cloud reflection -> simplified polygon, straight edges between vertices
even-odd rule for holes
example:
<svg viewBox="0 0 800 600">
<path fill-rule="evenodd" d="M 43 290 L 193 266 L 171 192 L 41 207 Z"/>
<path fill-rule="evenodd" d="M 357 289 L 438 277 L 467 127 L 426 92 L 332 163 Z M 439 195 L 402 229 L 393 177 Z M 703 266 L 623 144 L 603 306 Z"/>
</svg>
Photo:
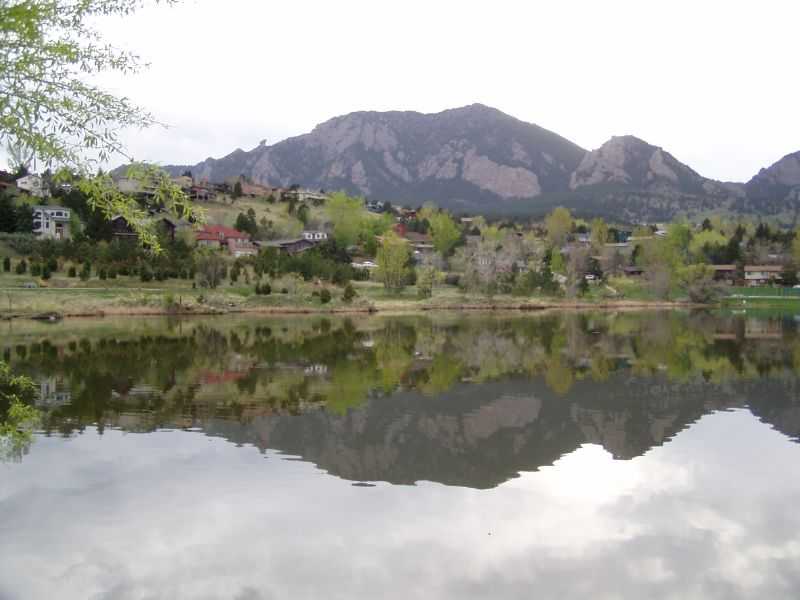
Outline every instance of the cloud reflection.
<svg viewBox="0 0 800 600">
<path fill-rule="evenodd" d="M 800 448 L 744 411 L 710 414 L 663 446 L 630 461 L 616 461 L 598 445 L 585 445 L 537 473 L 528 473 L 488 491 L 421 482 L 414 486 L 359 487 L 271 451 L 265 457 L 252 446 L 237 447 L 222 440 L 180 431 L 127 436 L 117 431 L 61 439 L 41 438 L 25 461 L 1 473 L 0 598 L 232 598 L 528 598 L 534 596 L 570 598 L 697 598 L 796 597 L 800 587 L 796 566 L 800 557 L 800 517 L 796 509 L 800 482 L 787 474 L 800 458 Z"/>
</svg>

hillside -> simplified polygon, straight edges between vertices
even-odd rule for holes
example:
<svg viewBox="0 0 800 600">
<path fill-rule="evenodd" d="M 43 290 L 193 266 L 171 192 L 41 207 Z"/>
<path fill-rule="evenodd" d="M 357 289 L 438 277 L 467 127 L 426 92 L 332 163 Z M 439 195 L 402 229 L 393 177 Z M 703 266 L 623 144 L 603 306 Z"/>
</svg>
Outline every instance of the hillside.
<svg viewBox="0 0 800 600">
<path fill-rule="evenodd" d="M 666 221 L 680 214 L 696 220 L 715 213 L 752 218 L 763 218 L 791 226 L 797 219 L 800 202 L 800 152 L 791 154 L 762 171 L 746 184 L 723 183 L 705 178 L 661 148 L 633 136 L 614 137 L 599 148 L 589 152 L 555 133 L 479 104 L 429 114 L 414 112 L 358 112 L 336 117 L 315 127 L 313 131 L 269 146 L 263 143 L 249 151 L 239 149 L 220 159 L 209 158 L 198 164 L 166 167 L 173 175 L 187 168 L 199 179 L 220 181 L 243 174 L 262 184 L 284 187 L 296 183 L 310 188 L 345 191 L 371 199 L 415 206 L 430 201 L 456 212 L 481 213 L 490 216 L 541 216 L 560 203 L 582 217 L 598 215 L 620 221 Z"/>
</svg>

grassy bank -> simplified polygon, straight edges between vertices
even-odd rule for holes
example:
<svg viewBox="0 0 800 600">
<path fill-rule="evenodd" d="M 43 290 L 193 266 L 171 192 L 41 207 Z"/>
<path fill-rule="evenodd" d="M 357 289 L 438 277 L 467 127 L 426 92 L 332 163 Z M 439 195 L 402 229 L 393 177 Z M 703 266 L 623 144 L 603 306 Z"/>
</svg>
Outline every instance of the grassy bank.
<svg viewBox="0 0 800 600">
<path fill-rule="evenodd" d="M 445 310 L 534 310 L 548 308 L 689 307 L 678 291 L 670 294 L 670 302 L 659 301 L 654 296 L 650 287 L 630 280 L 611 280 L 608 285 L 592 285 L 580 299 L 571 300 L 549 296 L 528 296 L 498 295 L 490 298 L 464 293 L 452 286 L 435 287 L 431 298 L 420 299 L 416 287 L 410 286 L 397 295 L 389 294 L 379 282 L 352 282 L 358 296 L 350 303 L 343 302 L 341 288 L 331 285 L 319 285 L 289 276 L 272 281 L 273 294 L 255 295 L 252 274 L 234 283 L 226 280 L 215 290 L 196 288 L 191 281 L 177 279 L 143 282 L 137 277 L 118 277 L 113 280 L 101 280 L 95 277 L 83 282 L 59 272 L 46 281 L 26 275 L 0 274 L 0 317 L 32 317 L 53 311 L 65 316 L 91 315 L 188 313 L 193 314 L 253 313 L 410 312 Z M 716 306 L 731 309 L 775 308 L 783 311 L 800 310 L 800 296 L 785 297 L 776 288 L 731 288 Z M 330 302 L 322 303 L 320 293 L 325 288 L 332 294 Z"/>
<path fill-rule="evenodd" d="M 197 314 L 217 314 L 247 312 L 260 313 L 371 312 L 391 312 L 449 310 L 503 309 L 532 310 L 555 307 L 597 307 L 670 306 L 671 304 L 640 297 L 617 299 L 593 292 L 578 300 L 568 300 L 549 297 L 521 297 L 501 295 L 490 298 L 466 294 L 451 286 L 436 287 L 431 298 L 419 299 L 416 287 L 408 287 L 399 295 L 388 294 L 382 285 L 376 282 L 352 282 L 358 295 L 350 304 L 343 301 L 341 288 L 294 280 L 273 282 L 273 294 L 256 296 L 252 285 L 224 283 L 214 290 L 193 288 L 191 281 L 173 279 L 161 282 L 141 282 L 138 278 L 124 277 L 104 281 L 94 278 L 85 282 L 59 274 L 47 281 L 35 280 L 29 276 L 5 274 L 0 278 L 0 318 L 32 317 L 52 312 L 65 316 L 160 314 L 180 313 Z M 320 292 L 326 286 L 333 296 L 329 303 L 321 303 Z M 22 287 L 36 283 L 36 288 Z"/>
</svg>

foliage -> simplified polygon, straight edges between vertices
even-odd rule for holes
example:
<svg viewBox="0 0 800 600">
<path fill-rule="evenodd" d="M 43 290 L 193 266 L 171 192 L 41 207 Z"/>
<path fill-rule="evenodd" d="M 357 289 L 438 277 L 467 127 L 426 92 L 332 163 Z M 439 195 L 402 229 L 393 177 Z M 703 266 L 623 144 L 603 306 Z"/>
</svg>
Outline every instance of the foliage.
<svg viewBox="0 0 800 600">
<path fill-rule="evenodd" d="M 444 258 L 450 256 L 461 238 L 462 233 L 460 228 L 447 212 L 441 211 L 430 217 L 430 236 L 436 251 Z"/>
<path fill-rule="evenodd" d="M 125 98 L 119 98 L 87 82 L 89 75 L 105 71 L 136 72 L 143 66 L 135 54 L 117 50 L 103 41 L 96 27 L 97 19 L 104 16 L 127 16 L 142 5 L 142 0 L 9 0 L 0 3 L 0 122 L 0 140 L 17 149 L 17 155 L 27 155 L 51 166 L 61 166 L 55 181 L 64 181 L 77 175 L 77 185 L 90 199 L 91 206 L 107 217 L 122 214 L 140 235 L 140 242 L 160 251 L 154 226 L 138 208 L 134 200 L 119 193 L 108 174 L 91 175 L 92 153 L 101 163 L 118 154 L 128 157 L 118 133 L 126 127 L 141 129 L 156 124 L 155 119 Z M 202 219 L 202 212 L 190 206 L 186 197 L 163 170 L 154 166 L 135 165 L 129 175 L 156 189 L 157 199 L 180 215 Z"/>
<path fill-rule="evenodd" d="M 342 301 L 346 304 L 350 304 L 358 295 L 353 286 L 351 282 L 348 282 L 343 291 L 342 297 Z"/>
<path fill-rule="evenodd" d="M 11 261 L 10 257 L 6 256 L 3 259 L 3 271 L 6 272 L 10 272 L 11 270 Z"/>
<path fill-rule="evenodd" d="M 320 302 L 323 304 L 329 303 L 332 298 L 331 292 L 326 288 L 322 288 L 319 293 Z"/>
<path fill-rule="evenodd" d="M 566 240 L 566 236 L 571 232 L 573 224 L 573 218 L 569 211 L 565 208 L 561 206 L 557 206 L 545 219 L 545 224 L 547 231 L 548 238 L 554 247 L 558 247 L 564 244 Z"/>
<path fill-rule="evenodd" d="M 433 287 L 437 283 L 438 275 L 437 270 L 432 265 L 428 265 L 417 269 L 417 281 L 416 283 L 418 296 L 423 299 L 432 297 Z"/>
<path fill-rule="evenodd" d="M 21 259 L 19 263 L 17 265 L 15 269 L 15 271 L 17 275 L 21 275 L 25 273 L 27 269 L 27 264 L 25 260 L 26 259 Z"/>
<path fill-rule="evenodd" d="M 705 264 L 693 264 L 678 268 L 675 274 L 677 284 L 687 295 L 692 302 L 704 304 L 712 302 L 718 298 L 722 291 L 722 285 L 718 282 L 714 280 L 714 271 Z"/>
<path fill-rule="evenodd" d="M 336 242 L 345 247 L 352 246 L 362 242 L 374 241 L 375 225 L 381 223 L 380 220 L 371 218 L 365 210 L 362 199 L 352 197 L 343 191 L 332 193 L 325 204 L 324 211 L 327 219 L 334 224 L 333 235 Z"/>
<path fill-rule="evenodd" d="M 255 218 L 255 212 L 252 208 L 247 211 L 247 214 L 243 213 L 239 213 L 235 222 L 234 227 L 236 230 L 248 233 L 252 237 L 256 235 L 258 231 L 258 225 Z"/>
<path fill-rule="evenodd" d="M 32 428 L 38 424 L 39 420 L 38 412 L 35 408 L 24 403 L 23 400 L 31 397 L 34 390 L 34 382 L 30 378 L 22 376 L 15 376 L 7 363 L 0 361 L 0 397 L 7 406 L 5 420 L 0 422 L 0 462 L 12 459 L 18 460 L 27 449 L 33 441 Z"/>
<path fill-rule="evenodd" d="M 407 283 L 411 270 L 408 265 L 411 255 L 410 249 L 406 241 L 392 235 L 385 237 L 376 257 L 376 261 L 378 266 L 375 273 L 377 278 L 382 281 L 387 291 L 393 294 L 399 294 Z"/>
<path fill-rule="evenodd" d="M 215 249 L 205 246 L 198 246 L 194 251 L 194 262 L 200 281 L 201 286 L 215 289 L 224 278 L 227 268 L 227 262 L 222 250 Z"/>
</svg>

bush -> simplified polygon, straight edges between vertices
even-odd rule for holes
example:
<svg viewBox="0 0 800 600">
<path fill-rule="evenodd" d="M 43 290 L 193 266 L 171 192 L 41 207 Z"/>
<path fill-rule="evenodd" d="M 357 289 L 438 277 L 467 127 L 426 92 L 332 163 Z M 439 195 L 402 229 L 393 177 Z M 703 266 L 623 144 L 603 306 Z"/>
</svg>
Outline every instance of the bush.
<svg viewBox="0 0 800 600">
<path fill-rule="evenodd" d="M 140 280 L 143 282 L 148 282 L 152 280 L 153 276 L 149 269 L 146 265 L 142 265 L 140 269 Z"/>
<path fill-rule="evenodd" d="M 256 284 L 255 289 L 255 293 L 261 295 L 270 295 L 272 292 L 271 284 L 267 283 L 262 284 L 264 285 Z"/>
<path fill-rule="evenodd" d="M 17 233 L 4 233 L 0 233 L 0 240 L 6 241 L 11 248 L 20 254 L 28 255 L 33 253 L 38 247 L 40 242 L 33 234 Z"/>
<path fill-rule="evenodd" d="M 68 277 L 73 278 L 77 277 L 77 271 L 75 266 L 71 265 L 68 270 Z"/>
<path fill-rule="evenodd" d="M 185 266 L 180 268 L 179 275 L 180 279 L 185 280 L 189 278 L 189 274 L 188 270 Z"/>
<path fill-rule="evenodd" d="M 51 256 L 46 262 L 46 264 L 48 268 L 51 272 L 57 272 L 58 270 L 58 263 L 57 259 L 53 256 Z"/>
<path fill-rule="evenodd" d="M 130 270 L 128 266 L 123 264 L 119 269 L 119 275 L 124 276 L 130 276 Z"/>
<path fill-rule="evenodd" d="M 51 276 L 51 271 L 48 264 L 44 263 L 41 267 L 41 278 L 44 280 L 49 280 Z"/>
<path fill-rule="evenodd" d="M 323 288 L 319 293 L 320 300 L 322 304 L 327 304 L 325 303 L 331 302 L 330 301 L 332 297 L 331 293 L 327 288 Z"/>
<path fill-rule="evenodd" d="M 80 279 L 84 281 L 88 280 L 91 275 L 91 263 L 87 261 L 83 265 L 79 274 Z"/>
<path fill-rule="evenodd" d="M 108 276 L 108 272 L 105 266 L 101 266 L 98 270 L 97 276 L 98 274 L 99 279 L 104 280 L 106 280 Z"/>
<path fill-rule="evenodd" d="M 289 292 L 287 288 L 285 287 L 281 289 L 280 293 L 283 294 L 288 294 Z"/>
<path fill-rule="evenodd" d="M 42 271 L 41 264 L 39 263 L 32 263 L 30 268 L 30 272 L 31 276 L 35 277 L 39 277 L 40 276 Z"/>
<path fill-rule="evenodd" d="M 115 267 L 111 267 L 108 271 L 108 277 L 111 279 L 116 279 L 117 277 L 117 270 Z"/>
<path fill-rule="evenodd" d="M 24 274 L 27 270 L 27 264 L 26 262 L 23 258 L 17 265 L 15 269 L 16 274 L 20 275 Z"/>
<path fill-rule="evenodd" d="M 345 303 L 350 304 L 354 298 L 356 298 L 358 295 L 353 286 L 352 283 L 348 282 L 344 289 L 342 297 L 342 301 Z"/>
<path fill-rule="evenodd" d="M 11 270 L 11 262 L 10 257 L 6 256 L 3 260 L 3 268 L 4 272 L 10 272 Z"/>
</svg>

